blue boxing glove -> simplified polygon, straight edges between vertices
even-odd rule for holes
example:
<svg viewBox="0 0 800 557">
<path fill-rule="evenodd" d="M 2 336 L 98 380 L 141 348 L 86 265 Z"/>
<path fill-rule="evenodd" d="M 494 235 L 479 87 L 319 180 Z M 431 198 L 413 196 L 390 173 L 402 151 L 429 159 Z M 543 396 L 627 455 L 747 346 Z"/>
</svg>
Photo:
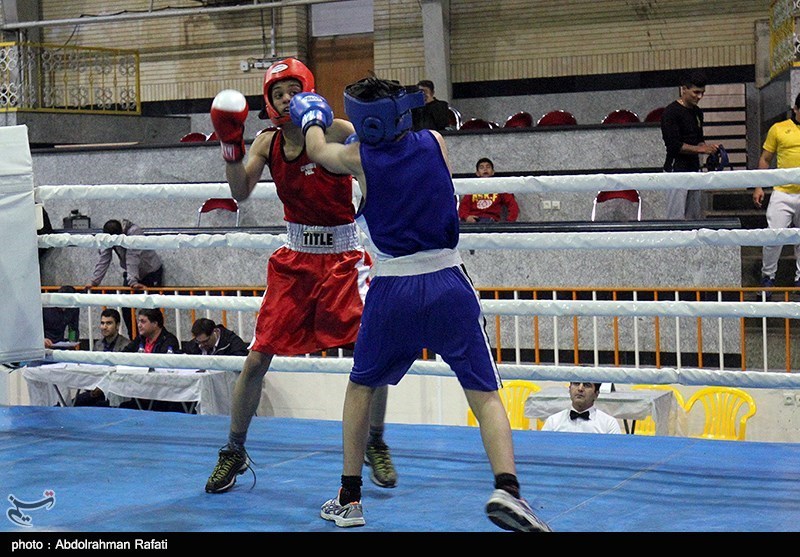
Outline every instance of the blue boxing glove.
<svg viewBox="0 0 800 557">
<path fill-rule="evenodd" d="M 344 143 L 346 145 L 360 141 L 358 136 L 355 132 L 346 138 L 346 139 Z"/>
<path fill-rule="evenodd" d="M 293 96 L 290 103 L 290 115 L 293 123 L 302 129 L 304 134 L 309 127 L 314 125 L 322 127 L 323 131 L 333 123 L 333 112 L 325 98 L 315 93 L 301 92 Z"/>
</svg>

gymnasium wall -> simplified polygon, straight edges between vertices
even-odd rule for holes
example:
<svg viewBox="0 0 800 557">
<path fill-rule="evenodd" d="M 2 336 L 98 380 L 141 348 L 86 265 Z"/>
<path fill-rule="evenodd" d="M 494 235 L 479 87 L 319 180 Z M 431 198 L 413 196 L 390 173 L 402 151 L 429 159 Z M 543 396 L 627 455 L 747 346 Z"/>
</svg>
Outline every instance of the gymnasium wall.
<svg viewBox="0 0 800 557">
<path fill-rule="evenodd" d="M 722 9 L 711 9 L 704 0 L 576 0 L 568 2 L 532 2 L 525 0 L 463 0 L 449 2 L 450 60 L 453 83 L 494 82 L 519 79 L 674 70 L 683 68 L 751 65 L 755 63 L 755 22 L 769 18 L 770 0 L 729 0 Z M 271 54 L 273 29 L 277 56 L 308 56 L 310 6 L 296 6 L 243 12 L 44 28 L 44 42 L 82 46 L 132 48 L 140 50 L 142 101 L 211 98 L 222 88 L 236 88 L 248 95 L 260 94 L 261 71 L 241 72 L 239 61 Z M 382 76 L 413 84 L 426 76 L 422 18 L 418 0 L 373 0 L 375 71 Z M 102 0 L 39 0 L 43 19 L 75 18 L 83 14 L 107 14 L 175 8 L 199 8 L 201 3 L 191 0 Z"/>
</svg>

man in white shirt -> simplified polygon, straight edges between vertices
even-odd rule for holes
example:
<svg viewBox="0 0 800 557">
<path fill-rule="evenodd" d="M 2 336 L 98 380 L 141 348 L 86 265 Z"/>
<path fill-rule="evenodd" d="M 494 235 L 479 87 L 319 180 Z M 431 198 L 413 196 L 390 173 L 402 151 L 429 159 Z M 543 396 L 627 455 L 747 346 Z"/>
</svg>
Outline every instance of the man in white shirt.
<svg viewBox="0 0 800 557">
<path fill-rule="evenodd" d="M 569 392 L 573 408 L 564 410 L 548 417 L 542 427 L 542 431 L 598 433 L 621 434 L 619 422 L 612 416 L 594 407 L 594 403 L 598 396 L 601 383 L 580 382 L 571 382 L 569 386 Z"/>
</svg>

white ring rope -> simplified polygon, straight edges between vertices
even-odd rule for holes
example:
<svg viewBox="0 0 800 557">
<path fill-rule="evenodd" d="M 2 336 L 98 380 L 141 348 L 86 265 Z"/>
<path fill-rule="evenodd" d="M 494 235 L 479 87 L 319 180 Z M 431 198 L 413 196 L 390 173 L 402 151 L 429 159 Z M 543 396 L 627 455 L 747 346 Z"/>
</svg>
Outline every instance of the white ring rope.
<svg viewBox="0 0 800 557">
<path fill-rule="evenodd" d="M 503 379 L 526 379 L 550 381 L 569 380 L 573 378 L 599 382 L 731 386 L 758 388 L 800 388 L 800 374 L 757 371 L 736 371 L 689 368 L 632 368 L 549 365 L 498 364 Z M 693 317 L 800 317 L 800 305 L 795 303 L 701 302 L 638 302 L 521 300 L 517 301 L 482 300 L 485 314 L 509 315 L 662 316 Z M 256 311 L 259 307 L 260 297 L 136 295 L 102 295 L 53 293 L 42 295 L 44 306 L 67 307 L 124 304 L 131 306 L 188 309 L 219 309 Z M 220 369 L 230 371 L 240 371 L 244 361 L 243 357 L 93 352 L 53 350 L 47 353 L 51 361 L 189 369 Z M 275 357 L 269 370 L 283 372 L 350 373 L 352 358 Z M 416 361 L 409 373 L 418 375 L 453 376 L 449 366 L 441 362 Z"/>
<path fill-rule="evenodd" d="M 800 319 L 800 304 L 793 302 L 726 302 L 680 301 L 612 301 L 602 300 L 594 301 L 572 300 L 480 300 L 485 315 L 526 316 L 616 316 L 683 317 L 691 318 L 702 317 L 714 318 L 731 317 L 764 317 Z M 140 294 L 118 294 L 44 293 L 42 297 L 42 307 L 67 307 L 118 306 L 148 308 L 244 311 L 257 312 L 261 303 L 261 296 L 195 296 Z"/>
<path fill-rule="evenodd" d="M 583 381 L 629 384 L 663 384 L 736 386 L 745 388 L 800 389 L 800 374 L 769 372 L 711 370 L 694 368 L 644 368 L 592 367 L 586 366 L 497 364 L 502 379 L 526 379 L 548 381 L 567 381 L 577 378 Z M 53 350 L 47 352 L 50 360 L 60 362 L 83 363 L 181 369 L 213 369 L 239 372 L 246 358 L 240 356 L 198 356 L 182 354 L 148 354 L 113 352 L 97 352 Z M 271 361 L 270 372 L 299 372 L 349 374 L 353 364 L 352 358 L 340 357 L 276 357 Z M 408 371 L 414 375 L 453 377 L 453 373 L 449 366 L 442 362 L 417 360 Z"/>
<path fill-rule="evenodd" d="M 800 243 L 800 229 L 785 229 L 658 231 L 531 233 L 505 233 L 461 234 L 459 249 L 505 250 L 675 248 L 705 246 L 774 246 Z M 471 193 L 508 192 L 516 193 L 614 190 L 620 189 L 738 189 L 758 186 L 765 187 L 800 182 L 800 168 L 786 169 L 744 170 L 713 172 L 604 174 L 520 177 L 464 178 L 454 180 L 457 194 Z M 226 247 L 231 248 L 276 249 L 285 243 L 286 235 L 234 233 L 223 234 L 139 236 L 49 234 L 38 238 L 40 248 L 63 247 L 106 248 L 116 246 L 137 249 L 172 249 Z M 38 186 L 37 191 L 40 199 L 118 199 L 132 196 L 141 199 L 229 197 L 230 191 L 226 183 L 201 184 L 142 184 Z M 273 182 L 259 182 L 250 197 L 259 199 L 278 199 Z"/>
<path fill-rule="evenodd" d="M 785 169 L 739 170 L 716 172 L 636 173 L 539 176 L 522 176 L 479 178 L 458 178 L 454 180 L 457 195 L 480 193 L 537 193 L 590 192 L 632 189 L 641 190 L 688 189 L 746 189 L 756 187 L 771 187 L 793 183 L 800 183 L 800 168 Z M 190 184 L 43 185 L 36 188 L 39 199 L 43 201 L 61 199 L 100 200 L 129 198 L 144 199 L 202 199 L 210 197 L 230 197 L 230 191 L 227 183 L 198 183 Z M 278 199 L 273 182 L 259 182 L 250 195 L 255 199 Z"/>
<path fill-rule="evenodd" d="M 524 233 L 465 233 L 460 236 L 458 249 L 509 250 L 534 251 L 538 250 L 682 248 L 701 246 L 774 246 L 800 243 L 800 228 L 782 228 L 780 229 L 716 230 L 704 229 L 681 231 L 574 232 Z M 101 249 L 116 246 L 134 249 L 172 249 L 225 247 L 229 248 L 274 250 L 284 245 L 287 239 L 287 234 L 258 234 L 235 232 L 224 234 L 208 234 L 146 235 L 72 234 L 63 233 L 41 235 L 38 239 L 38 248 L 80 247 Z"/>
<path fill-rule="evenodd" d="M 509 233 L 461 234 L 458 249 L 493 249 L 534 251 L 539 250 L 606 249 L 632 249 L 677 248 L 704 246 L 761 246 L 780 245 L 800 243 L 800 229 L 794 228 L 781 229 L 717 230 L 705 229 L 678 231 L 643 231 L 597 232 L 521 233 Z"/>
<path fill-rule="evenodd" d="M 700 172 L 601 174 L 506 177 L 476 178 L 465 178 L 454 180 L 457 194 L 480 193 L 559 193 L 568 191 L 594 193 L 601 191 L 636 189 L 641 191 L 670 189 L 697 190 L 747 189 L 757 187 L 769 187 L 793 183 L 800 183 L 800 168 L 786 169 L 740 170 L 714 172 Z"/>
<path fill-rule="evenodd" d="M 227 182 L 219 183 L 154 184 L 73 185 L 43 185 L 36 188 L 37 196 L 41 201 L 58 200 L 117 200 L 133 198 L 138 200 L 147 199 L 204 199 L 212 197 L 231 197 L 230 189 Z M 249 197 L 255 199 L 278 199 L 274 183 L 270 182 L 258 182 Z"/>
<path fill-rule="evenodd" d="M 246 248 L 274 250 L 285 244 L 288 238 L 286 234 L 255 234 L 239 232 L 223 234 L 185 234 L 150 236 L 138 235 L 112 235 L 104 233 L 82 235 L 66 233 L 39 235 L 39 247 L 77 247 L 102 249 L 117 246 L 134 249 L 173 249 L 196 248 Z"/>
<path fill-rule="evenodd" d="M 742 189 L 800 183 L 800 168 L 699 173 L 649 173 L 519 177 L 468 178 L 455 180 L 457 194 L 476 193 L 550 193 L 570 191 L 589 192 L 630 189 L 647 190 L 670 189 Z M 703 245 L 779 245 L 800 243 L 800 229 L 737 230 L 703 230 L 666 232 L 462 234 L 460 249 L 611 249 L 684 247 Z M 650 302 L 550 300 L 482 300 L 484 312 L 490 315 L 737 317 L 765 317 L 800 318 L 800 304 L 751 302 Z M 555 365 L 498 364 L 502 377 L 561 381 L 575 378 L 599 382 L 737 386 L 757 388 L 800 388 L 800 374 L 684 368 L 640 368 L 567 366 Z M 137 236 L 51 234 L 39 236 L 39 247 L 75 247 L 104 248 L 118 245 L 138 249 L 173 249 L 223 247 L 274 249 L 284 244 L 287 235 L 232 233 L 220 234 Z M 41 295 L 43 306 L 71 307 L 96 305 L 188 309 L 223 309 L 237 311 L 259 311 L 260 296 L 200 296 L 77 294 L 54 293 Z M 144 184 L 39 186 L 37 190 L 39 200 L 66 199 L 161 199 L 227 197 L 231 194 L 226 183 L 206 184 Z M 197 369 L 241 370 L 244 357 L 94 352 L 53 350 L 47 352 L 51 361 Z M 338 373 L 350 373 L 352 358 L 274 357 L 271 371 Z M 453 376 L 449 366 L 439 361 L 415 361 L 409 374 Z M 259 183 L 251 196 L 257 199 L 277 199 L 273 183 Z"/>
</svg>

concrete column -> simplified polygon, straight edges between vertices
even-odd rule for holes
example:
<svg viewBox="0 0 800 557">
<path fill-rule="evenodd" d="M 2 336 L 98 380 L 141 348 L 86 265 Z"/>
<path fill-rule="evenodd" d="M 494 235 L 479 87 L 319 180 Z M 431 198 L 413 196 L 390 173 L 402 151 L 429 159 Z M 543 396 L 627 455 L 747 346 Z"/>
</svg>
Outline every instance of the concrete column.
<svg viewBox="0 0 800 557">
<path fill-rule="evenodd" d="M 0 0 L 0 9 L 2 9 L 2 22 L 8 24 L 32 21 L 37 21 L 41 19 L 40 0 Z M 22 31 L 20 36 L 13 32 L 4 32 L 4 40 L 14 41 L 19 40 L 37 43 L 41 42 L 41 28 L 32 28 Z"/>
<path fill-rule="evenodd" d="M 450 44 L 449 21 L 449 0 L 421 0 L 425 57 L 425 75 L 422 79 L 428 79 L 434 82 L 436 97 L 441 100 L 445 100 L 449 102 L 452 96 L 452 86 L 450 72 Z"/>
<path fill-rule="evenodd" d="M 40 0 L 0 0 L 0 19 L 4 23 L 16 23 L 26 21 L 35 21 L 40 19 Z M 30 42 L 37 43 L 41 42 L 41 29 L 33 28 L 21 32 L 5 31 L 0 35 L 3 41 L 14 42 Z M 25 62 L 21 61 L 19 65 L 10 71 L 8 77 L 9 83 L 2 84 L 8 89 L 12 83 L 18 88 L 20 97 L 24 96 L 21 86 L 22 81 L 20 71 Z M 13 126 L 18 124 L 16 112 L 6 111 L 0 115 L 0 126 Z M 28 78 L 35 81 L 35 74 Z M 35 89 L 35 82 L 30 86 Z"/>
<path fill-rule="evenodd" d="M 770 72 L 770 33 L 769 20 L 757 20 L 754 27 L 755 43 L 755 83 L 756 87 L 760 88 L 768 84 L 771 79 Z"/>
</svg>

